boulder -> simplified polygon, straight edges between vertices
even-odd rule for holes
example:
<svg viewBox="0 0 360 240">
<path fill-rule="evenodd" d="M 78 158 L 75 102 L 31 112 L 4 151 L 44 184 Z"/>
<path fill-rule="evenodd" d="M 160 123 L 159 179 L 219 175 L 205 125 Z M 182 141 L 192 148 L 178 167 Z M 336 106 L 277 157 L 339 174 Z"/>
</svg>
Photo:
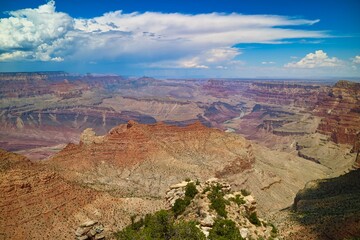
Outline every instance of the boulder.
<svg viewBox="0 0 360 240">
<path fill-rule="evenodd" d="M 82 236 L 80 236 L 75 239 L 79 240 L 85 240 L 90 238 L 86 235 Z"/>
<path fill-rule="evenodd" d="M 200 223 L 201 226 L 210 227 L 212 227 L 214 223 L 214 220 L 212 216 L 211 215 L 207 215 Z"/>
<path fill-rule="evenodd" d="M 75 233 L 75 235 L 79 237 L 83 235 L 87 235 L 85 234 L 91 229 L 88 227 L 81 227 L 77 228 L 77 229 Z"/>
<path fill-rule="evenodd" d="M 242 238 L 246 239 L 249 233 L 249 230 L 246 228 L 241 228 L 240 230 L 240 234 Z"/>
<path fill-rule="evenodd" d="M 170 189 L 174 189 L 186 187 L 186 185 L 189 183 L 185 181 L 182 182 L 177 184 L 173 184 L 175 185 L 170 186 Z"/>
<path fill-rule="evenodd" d="M 92 220 L 88 220 L 90 221 L 87 221 L 81 224 L 80 227 L 89 227 L 94 225 L 98 222 Z"/>
<path fill-rule="evenodd" d="M 105 235 L 106 234 L 102 233 L 100 234 L 99 234 L 95 236 L 95 240 L 105 239 Z"/>
</svg>

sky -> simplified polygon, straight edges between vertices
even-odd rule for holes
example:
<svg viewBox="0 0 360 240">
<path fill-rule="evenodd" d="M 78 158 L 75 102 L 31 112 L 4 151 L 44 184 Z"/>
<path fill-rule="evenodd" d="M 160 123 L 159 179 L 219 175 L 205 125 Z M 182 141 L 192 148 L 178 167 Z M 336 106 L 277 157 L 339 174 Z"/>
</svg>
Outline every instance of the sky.
<svg viewBox="0 0 360 240">
<path fill-rule="evenodd" d="M 360 0 L 304 0 L 300 1 L 278 0 L 115 0 L 59 0 L 55 1 L 35 0 L 0 0 L 0 72 L 27 71 L 56 71 L 60 70 L 72 73 L 118 74 L 128 76 L 147 76 L 167 78 L 292 78 L 296 79 L 349 78 L 360 78 Z"/>
</svg>

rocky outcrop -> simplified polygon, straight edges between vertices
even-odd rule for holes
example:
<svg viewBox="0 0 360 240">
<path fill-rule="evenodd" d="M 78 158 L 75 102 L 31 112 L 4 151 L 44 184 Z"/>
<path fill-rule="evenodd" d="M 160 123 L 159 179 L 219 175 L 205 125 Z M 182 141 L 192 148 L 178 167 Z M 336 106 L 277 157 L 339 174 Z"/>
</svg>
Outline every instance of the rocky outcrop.
<svg viewBox="0 0 360 240">
<path fill-rule="evenodd" d="M 104 227 L 102 224 L 92 220 L 90 220 L 81 224 L 77 229 L 75 233 L 75 235 L 77 240 L 98 240 L 105 239 Z"/>
<path fill-rule="evenodd" d="M 98 144 L 103 142 L 104 140 L 104 136 L 97 136 L 95 132 L 90 128 L 88 128 L 84 130 L 80 137 L 80 142 L 87 145 L 94 144 Z"/>
<path fill-rule="evenodd" d="M 234 222 L 239 230 L 242 238 L 247 239 L 257 239 L 262 238 L 267 239 L 271 237 L 276 240 L 277 234 L 273 225 L 268 222 L 257 217 L 256 208 L 256 200 L 247 191 L 235 192 L 231 190 L 230 184 L 222 180 L 215 178 L 211 178 L 203 183 L 190 181 L 172 185 L 166 194 L 166 200 L 169 207 L 174 207 L 176 201 L 185 197 L 186 191 L 188 184 L 192 184 L 196 186 L 197 193 L 186 208 L 182 214 L 177 217 L 179 220 L 194 221 L 198 223 L 198 228 L 208 237 L 209 233 L 218 219 L 223 219 L 224 216 L 220 215 L 217 208 L 213 205 L 211 196 L 216 191 L 218 195 L 217 201 L 225 204 L 224 212 L 226 213 L 226 219 Z"/>
<path fill-rule="evenodd" d="M 0 173 L 8 170 L 15 167 L 19 167 L 21 166 L 26 167 L 32 165 L 32 164 L 29 159 L 28 159 L 24 156 L 10 152 L 6 151 L 7 150 L 0 149 L 0 160 L 1 158 L 0 165 Z"/>
</svg>

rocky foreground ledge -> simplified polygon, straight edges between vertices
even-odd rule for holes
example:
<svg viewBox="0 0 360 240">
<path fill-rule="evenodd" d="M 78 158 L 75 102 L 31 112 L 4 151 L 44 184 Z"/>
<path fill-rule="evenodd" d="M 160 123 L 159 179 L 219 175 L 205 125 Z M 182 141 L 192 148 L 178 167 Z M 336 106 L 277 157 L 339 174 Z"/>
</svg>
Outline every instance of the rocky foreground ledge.
<svg viewBox="0 0 360 240">
<path fill-rule="evenodd" d="M 166 194 L 166 202 L 169 209 L 157 212 L 152 215 L 148 215 L 135 221 L 135 216 L 132 220 L 132 224 L 116 234 L 117 239 L 121 240 L 140 239 L 192 239 L 197 240 L 232 239 L 236 240 L 249 239 L 279 239 L 278 232 L 274 225 L 258 217 L 256 210 L 256 201 L 248 191 L 244 190 L 237 192 L 232 192 L 230 184 L 216 178 L 212 178 L 203 183 L 196 181 L 192 181 L 188 179 L 180 183 L 170 186 Z"/>
</svg>

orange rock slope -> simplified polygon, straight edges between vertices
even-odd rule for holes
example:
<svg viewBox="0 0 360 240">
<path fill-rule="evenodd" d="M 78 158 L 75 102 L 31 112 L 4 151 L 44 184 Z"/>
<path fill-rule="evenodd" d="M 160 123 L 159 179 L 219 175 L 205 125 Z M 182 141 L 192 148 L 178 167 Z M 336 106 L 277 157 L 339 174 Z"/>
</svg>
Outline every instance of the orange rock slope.
<svg viewBox="0 0 360 240">
<path fill-rule="evenodd" d="M 66 222 L 68 217 L 76 208 L 80 208 L 89 202 L 95 199 L 96 195 L 94 191 L 90 191 L 75 187 L 67 183 L 56 174 L 41 166 L 32 163 L 27 159 L 19 155 L 0 150 L 1 167 L 0 178 L 0 191 L 1 195 L 0 200 L 0 239 L 30 239 L 35 237 L 42 238 L 39 233 L 43 232 L 45 238 L 49 238 L 58 235 L 60 231 L 66 232 L 68 229 L 58 229 L 59 225 L 55 226 L 57 221 Z M 51 233 L 47 232 L 52 228 Z"/>
<path fill-rule="evenodd" d="M 61 171 L 66 178 L 89 184 L 93 187 L 100 188 L 120 189 L 128 194 L 145 195 L 149 194 L 158 196 L 164 193 L 168 186 L 182 180 L 187 177 L 195 179 L 206 179 L 217 174 L 222 175 L 229 173 L 232 167 L 236 167 L 238 172 L 251 168 L 254 159 L 251 144 L 240 136 L 205 127 L 199 122 L 183 127 L 172 126 L 161 123 L 146 125 L 131 121 L 127 124 L 120 125 L 114 128 L 106 136 L 96 136 L 90 129 L 83 132 L 79 145 L 70 144 L 63 150 L 54 156 L 48 163 Z"/>
<path fill-rule="evenodd" d="M 124 199 L 114 198 L 107 194 L 95 191 L 66 181 L 55 172 L 48 169 L 47 166 L 36 163 L 32 163 L 26 158 L 20 155 L 0 150 L 0 239 L 12 239 L 16 240 L 27 239 L 74 239 L 76 229 L 81 223 L 90 219 L 101 222 L 105 228 L 105 233 L 110 233 L 129 223 L 130 215 L 137 211 L 140 215 L 161 207 L 160 201 L 152 201 L 137 199 Z"/>
</svg>

